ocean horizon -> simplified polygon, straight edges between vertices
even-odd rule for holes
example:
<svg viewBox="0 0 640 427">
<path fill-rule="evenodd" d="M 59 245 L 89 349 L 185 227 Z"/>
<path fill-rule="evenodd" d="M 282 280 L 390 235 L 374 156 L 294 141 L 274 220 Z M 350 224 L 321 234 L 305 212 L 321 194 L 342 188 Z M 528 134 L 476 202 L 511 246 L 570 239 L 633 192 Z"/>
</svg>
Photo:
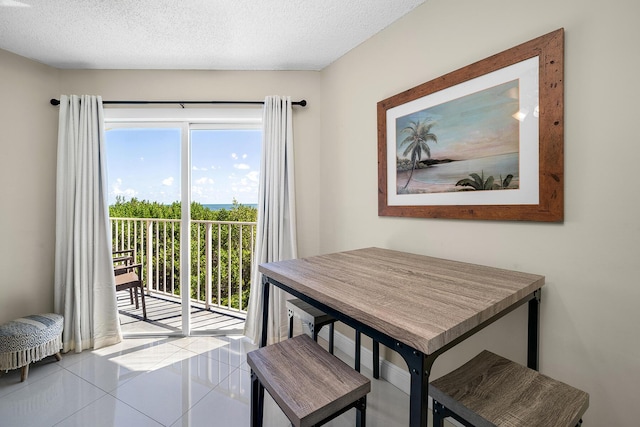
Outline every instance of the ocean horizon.
<svg viewBox="0 0 640 427">
<path fill-rule="evenodd" d="M 230 204 L 202 204 L 202 206 L 212 211 L 220 210 L 223 209 L 230 210 L 234 207 L 233 203 L 228 203 Z M 240 205 L 256 208 L 257 210 L 257 204 L 250 204 L 240 203 Z"/>
</svg>

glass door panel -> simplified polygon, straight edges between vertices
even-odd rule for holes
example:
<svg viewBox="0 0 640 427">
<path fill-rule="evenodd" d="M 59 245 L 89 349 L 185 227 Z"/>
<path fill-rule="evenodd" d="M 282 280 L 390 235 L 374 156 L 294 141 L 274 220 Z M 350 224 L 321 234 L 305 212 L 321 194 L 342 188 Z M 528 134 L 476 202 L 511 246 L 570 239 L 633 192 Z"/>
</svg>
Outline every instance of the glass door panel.
<svg viewBox="0 0 640 427">
<path fill-rule="evenodd" d="M 190 134 L 192 159 L 191 176 L 191 232 L 192 236 L 191 255 L 191 295 L 193 303 L 207 312 L 207 316 L 199 316 L 202 321 L 192 322 L 192 332 L 198 334 L 239 333 L 243 330 L 250 288 L 251 264 L 256 230 L 258 186 L 262 132 L 255 128 L 192 128 Z"/>
<path fill-rule="evenodd" d="M 133 263 L 142 265 L 142 278 L 146 291 L 146 305 L 147 319 L 143 318 L 142 308 L 126 290 L 117 292 L 118 304 L 123 333 L 128 336 L 153 334 L 157 335 L 183 334 L 183 314 L 181 300 L 181 256 L 182 183 L 181 166 L 184 131 L 181 126 L 161 125 L 139 126 L 133 125 L 109 125 L 106 134 L 108 198 L 113 246 L 114 251 L 133 250 Z"/>
</svg>

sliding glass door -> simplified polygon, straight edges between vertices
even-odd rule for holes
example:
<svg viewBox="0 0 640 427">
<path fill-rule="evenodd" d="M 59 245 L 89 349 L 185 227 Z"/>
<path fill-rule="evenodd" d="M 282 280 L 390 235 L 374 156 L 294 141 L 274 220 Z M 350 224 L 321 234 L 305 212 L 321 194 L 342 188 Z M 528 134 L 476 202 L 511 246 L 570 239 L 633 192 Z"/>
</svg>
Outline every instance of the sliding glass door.
<svg viewBox="0 0 640 427">
<path fill-rule="evenodd" d="M 143 281 L 147 291 L 147 319 L 142 319 L 141 307 L 137 308 L 133 296 L 124 291 L 118 292 L 118 302 L 123 330 L 126 335 L 174 335 L 242 333 L 250 287 L 250 274 L 255 235 L 256 209 L 261 146 L 260 109 L 202 110 L 191 111 L 160 109 L 105 109 L 109 204 L 114 250 L 133 249 L 136 263 L 142 264 Z"/>
</svg>

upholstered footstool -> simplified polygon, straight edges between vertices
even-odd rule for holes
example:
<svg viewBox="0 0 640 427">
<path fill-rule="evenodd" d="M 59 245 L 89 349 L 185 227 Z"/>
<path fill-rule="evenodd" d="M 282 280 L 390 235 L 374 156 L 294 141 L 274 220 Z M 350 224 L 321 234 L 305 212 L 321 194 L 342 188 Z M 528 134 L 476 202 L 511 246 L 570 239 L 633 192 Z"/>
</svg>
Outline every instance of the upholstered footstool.
<svg viewBox="0 0 640 427">
<path fill-rule="evenodd" d="M 17 319 L 4 324 L 0 325 L 0 371 L 11 370 L 21 368 L 21 382 L 27 378 L 30 363 L 38 361 L 53 354 L 57 360 L 61 360 L 60 350 L 62 346 L 63 316 L 51 313 L 32 315 Z"/>
</svg>

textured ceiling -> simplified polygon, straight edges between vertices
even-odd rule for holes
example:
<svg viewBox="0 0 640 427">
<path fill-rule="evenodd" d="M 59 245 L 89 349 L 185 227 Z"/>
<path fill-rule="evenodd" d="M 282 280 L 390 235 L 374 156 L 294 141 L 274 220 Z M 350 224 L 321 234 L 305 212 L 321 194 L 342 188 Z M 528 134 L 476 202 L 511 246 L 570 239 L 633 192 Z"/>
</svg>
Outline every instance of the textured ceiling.
<svg viewBox="0 0 640 427">
<path fill-rule="evenodd" d="M 0 48 L 58 68 L 89 69 L 207 69 L 230 70 L 320 70 L 427 0 L 0 0 Z"/>
</svg>

